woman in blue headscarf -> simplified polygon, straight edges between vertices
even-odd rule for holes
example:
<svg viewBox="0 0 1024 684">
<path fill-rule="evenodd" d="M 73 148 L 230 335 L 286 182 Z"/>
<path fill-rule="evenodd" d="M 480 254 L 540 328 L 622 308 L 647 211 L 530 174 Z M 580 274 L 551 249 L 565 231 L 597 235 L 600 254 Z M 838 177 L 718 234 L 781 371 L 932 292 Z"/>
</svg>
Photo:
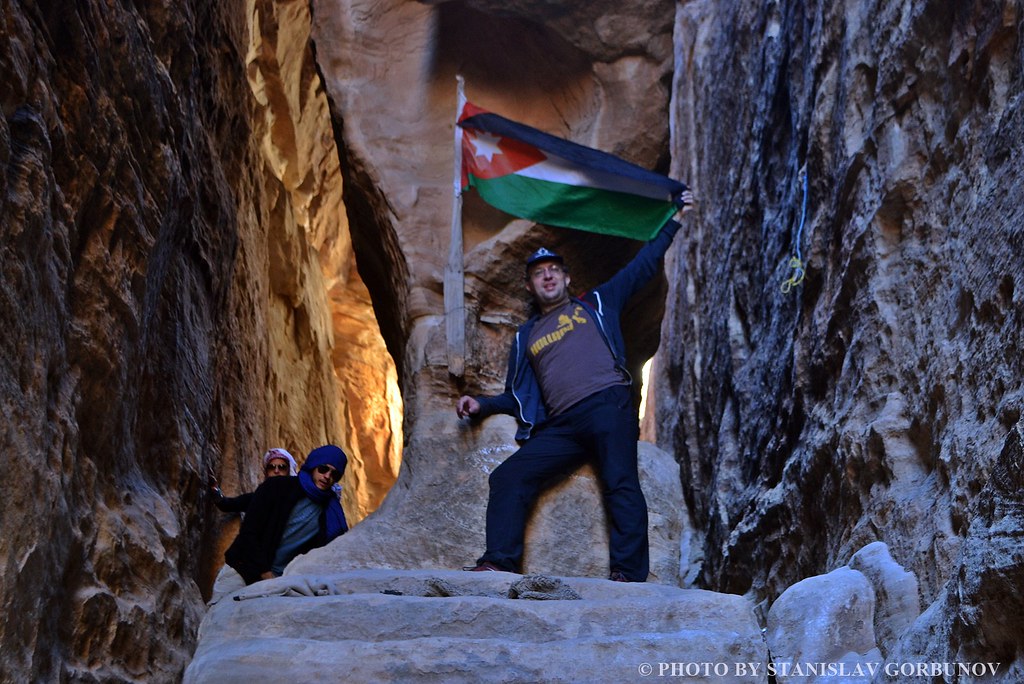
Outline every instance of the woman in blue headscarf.
<svg viewBox="0 0 1024 684">
<path fill-rule="evenodd" d="M 347 531 L 348 527 L 334 487 L 341 480 L 348 459 L 338 446 L 326 445 L 313 450 L 303 464 L 297 477 L 276 477 L 265 480 L 255 491 L 238 535 L 225 554 L 226 563 L 240 574 L 246 585 L 283 574 L 284 567 L 296 556 L 324 545 Z"/>
</svg>

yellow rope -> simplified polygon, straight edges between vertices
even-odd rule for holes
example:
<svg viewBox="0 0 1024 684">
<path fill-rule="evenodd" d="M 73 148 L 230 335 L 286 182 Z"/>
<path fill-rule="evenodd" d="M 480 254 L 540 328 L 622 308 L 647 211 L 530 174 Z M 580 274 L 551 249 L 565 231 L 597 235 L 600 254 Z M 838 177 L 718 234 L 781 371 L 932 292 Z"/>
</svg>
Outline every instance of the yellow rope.
<svg viewBox="0 0 1024 684">
<path fill-rule="evenodd" d="M 781 284 L 780 288 L 783 294 L 787 294 L 794 287 L 803 282 L 805 275 L 804 265 L 800 259 L 794 256 L 789 260 L 789 267 L 795 270 L 794 274 L 788 279 Z"/>
<path fill-rule="evenodd" d="M 794 247 L 796 255 L 792 257 L 789 262 L 789 267 L 794 269 L 794 273 L 785 281 L 781 284 L 780 288 L 783 294 L 787 294 L 795 287 L 804 281 L 805 271 L 800 245 L 806 217 L 808 190 L 808 185 L 806 173 L 802 171 L 801 178 L 803 189 L 803 197 L 801 215 L 799 227 L 794 240 Z"/>
</svg>

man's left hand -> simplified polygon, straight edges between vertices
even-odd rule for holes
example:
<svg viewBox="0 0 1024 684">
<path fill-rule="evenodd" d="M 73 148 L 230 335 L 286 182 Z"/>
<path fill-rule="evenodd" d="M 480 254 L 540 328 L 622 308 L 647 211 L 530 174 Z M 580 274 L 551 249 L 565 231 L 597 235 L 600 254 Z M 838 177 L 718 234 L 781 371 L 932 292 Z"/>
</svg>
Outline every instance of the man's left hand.
<svg viewBox="0 0 1024 684">
<path fill-rule="evenodd" d="M 457 415 L 461 419 L 470 416 L 478 414 L 480 410 L 480 404 L 475 398 L 464 395 L 458 399 L 456 406 Z"/>
</svg>

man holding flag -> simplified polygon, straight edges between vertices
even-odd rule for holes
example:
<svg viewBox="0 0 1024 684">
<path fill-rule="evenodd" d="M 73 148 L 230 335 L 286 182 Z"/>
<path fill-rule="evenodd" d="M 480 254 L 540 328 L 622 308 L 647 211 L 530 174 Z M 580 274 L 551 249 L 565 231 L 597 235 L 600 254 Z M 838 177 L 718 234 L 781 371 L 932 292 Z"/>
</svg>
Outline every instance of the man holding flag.
<svg viewBox="0 0 1024 684">
<path fill-rule="evenodd" d="M 486 550 L 472 570 L 518 572 L 523 553 L 525 526 L 530 509 L 543 487 L 593 458 L 604 484 L 604 500 L 610 523 L 610 580 L 645 582 L 649 572 L 647 507 L 637 472 L 638 421 L 631 395 L 620 316 L 629 298 L 655 276 L 680 224 L 668 216 L 686 213 L 694 199 L 684 185 L 612 157 L 504 119 L 466 103 L 459 123 L 469 135 L 463 139 L 463 187 L 474 186 L 487 202 L 516 215 L 601 233 L 641 237 L 653 219 L 662 227 L 625 268 L 591 292 L 579 298 L 569 296 L 570 274 L 561 256 L 541 247 L 525 263 L 526 286 L 536 305 L 536 313 L 518 329 L 510 353 L 504 393 L 494 396 L 461 396 L 455 404 L 458 417 L 478 420 L 500 412 L 517 418 L 520 449 L 492 472 L 486 518 Z M 621 222 L 634 208 L 636 221 Z"/>
</svg>

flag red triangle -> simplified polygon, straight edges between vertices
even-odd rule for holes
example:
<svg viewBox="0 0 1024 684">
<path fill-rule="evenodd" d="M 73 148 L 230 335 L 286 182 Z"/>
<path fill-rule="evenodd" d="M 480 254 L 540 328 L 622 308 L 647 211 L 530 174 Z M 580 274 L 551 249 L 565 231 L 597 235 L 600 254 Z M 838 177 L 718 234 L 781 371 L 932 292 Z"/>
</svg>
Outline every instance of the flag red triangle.
<svg viewBox="0 0 1024 684">
<path fill-rule="evenodd" d="M 536 148 L 524 142 L 507 138 L 493 136 L 489 134 L 470 130 L 463 130 L 463 161 L 466 171 L 481 179 L 491 179 L 514 173 L 520 170 L 534 165 L 547 159 L 546 155 Z"/>
</svg>

